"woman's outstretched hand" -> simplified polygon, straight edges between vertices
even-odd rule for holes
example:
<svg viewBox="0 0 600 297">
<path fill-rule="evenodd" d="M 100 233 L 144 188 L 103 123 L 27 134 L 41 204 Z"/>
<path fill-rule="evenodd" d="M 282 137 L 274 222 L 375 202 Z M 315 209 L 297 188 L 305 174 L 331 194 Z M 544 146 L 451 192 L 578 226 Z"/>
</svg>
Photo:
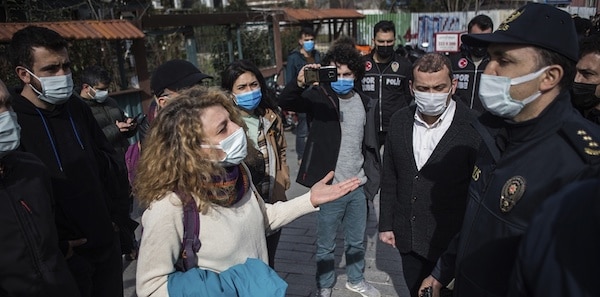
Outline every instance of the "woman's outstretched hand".
<svg viewBox="0 0 600 297">
<path fill-rule="evenodd" d="M 311 187 L 311 193 L 310 200 L 314 207 L 317 207 L 322 204 L 335 200 L 356 189 L 360 184 L 360 180 L 356 177 L 348 179 L 339 183 L 331 185 L 327 185 L 327 182 L 331 180 L 334 176 L 334 172 L 330 171 L 323 179 L 316 183 Z"/>
</svg>

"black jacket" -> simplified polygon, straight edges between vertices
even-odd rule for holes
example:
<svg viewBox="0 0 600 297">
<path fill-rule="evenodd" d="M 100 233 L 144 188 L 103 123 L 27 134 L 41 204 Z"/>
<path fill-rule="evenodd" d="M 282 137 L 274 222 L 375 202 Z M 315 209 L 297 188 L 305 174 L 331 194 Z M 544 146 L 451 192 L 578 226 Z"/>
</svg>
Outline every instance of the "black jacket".
<svg viewBox="0 0 600 297">
<path fill-rule="evenodd" d="M 117 220 L 110 216 L 116 214 L 116 203 L 108 197 L 118 197 L 118 182 L 115 178 L 118 167 L 114 151 L 99 127 L 88 106 L 74 95 L 64 104 L 56 106 L 54 110 L 50 111 L 37 108 L 28 100 L 20 95 L 13 95 L 13 107 L 18 116 L 18 121 L 22 129 L 20 150 L 34 154 L 44 163 L 49 170 L 52 182 L 53 192 L 57 204 L 56 219 L 58 234 L 64 250 L 65 241 L 87 237 L 87 243 L 75 249 L 76 253 L 87 256 L 91 259 L 102 261 L 113 245 L 114 231 L 112 223 Z"/>
<path fill-rule="evenodd" d="M 521 244 L 509 295 L 513 297 L 555 297 L 570 296 L 587 297 L 600 296 L 600 288 L 598 284 L 598 265 L 600 261 L 600 207 L 600 179 L 596 178 L 571 184 L 549 199 L 542 205 L 532 220 L 529 228 Z"/>
<path fill-rule="evenodd" d="M 412 99 L 409 88 L 409 80 L 411 76 L 412 64 L 408 59 L 395 54 L 393 58 L 386 64 L 377 64 L 373 58 L 373 53 L 364 57 L 365 61 L 365 74 L 361 81 L 361 91 L 372 98 L 377 99 L 375 124 L 379 131 L 388 131 L 389 121 L 394 113 L 404 107 L 409 105 Z"/>
<path fill-rule="evenodd" d="M 451 63 L 454 78 L 458 80 L 458 82 L 455 94 L 459 96 L 461 101 L 467 105 L 467 106 L 480 112 L 486 112 L 479 98 L 479 84 L 481 75 L 489 62 L 490 58 L 486 55 L 481 61 L 479 65 L 476 65 L 473 61 L 469 53 L 463 48 L 460 52 L 454 53 L 449 56 Z"/>
<path fill-rule="evenodd" d="M 339 111 L 339 100 L 337 96 L 327 83 L 320 86 L 312 86 L 305 89 L 298 87 L 296 81 L 291 81 L 283 90 L 278 103 L 283 109 L 306 113 L 312 120 L 306 146 L 296 181 L 300 184 L 310 187 L 320 180 L 330 171 L 334 170 L 337 162 L 341 140 L 341 133 Z M 363 140 L 363 153 L 364 159 L 363 168 L 368 179 L 364 187 L 367 198 L 372 200 L 379 188 L 380 158 L 377 132 L 374 122 L 374 110 L 375 100 L 359 92 L 366 112 L 366 122 Z"/>
<path fill-rule="evenodd" d="M 479 130 L 493 132 L 482 134 L 483 145 L 478 155 L 469 189 L 469 199 L 461 231 L 438 262 L 432 275 L 446 285 L 455 276 L 455 296 L 506 296 L 520 240 L 537 208 L 550 196 L 569 183 L 590 177 L 600 178 L 600 127 L 584 119 L 572 106 L 568 92 L 563 90 L 547 108 L 535 119 L 518 123 L 492 116 L 488 113 L 481 115 Z"/>
<path fill-rule="evenodd" d="M 480 136 L 471 124 L 476 118 L 476 114 L 460 102 L 456 102 L 456 110 L 450 126 L 443 136 L 425 165 L 418 171 L 416 166 L 413 147 L 413 129 L 416 106 L 403 108 L 392 116 L 386 142 L 384 153 L 380 200 L 379 231 L 394 231 L 397 249 L 403 253 L 414 252 L 434 263 L 444 251 L 461 226 L 467 199 L 467 191 L 480 142 Z"/>
<path fill-rule="evenodd" d="M 127 120 L 123 112 L 115 99 L 108 97 L 105 102 L 99 103 L 94 100 L 86 99 L 80 97 L 80 99 L 88 105 L 92 111 L 93 115 L 104 134 L 119 156 L 123 156 L 124 159 L 125 152 L 129 146 L 129 142 L 127 139 L 134 136 L 137 131 L 137 128 L 124 133 L 119 130 L 115 123 L 116 120 L 123 122 Z"/>
<path fill-rule="evenodd" d="M 52 192 L 48 170 L 38 158 L 31 154 L 16 151 L 8 154 L 0 160 L 3 172 L 0 177 L 0 241 L 0 296 L 14 297 L 59 296 L 74 297 L 79 296 L 79 291 L 58 246 L 58 240 L 54 220 Z"/>
</svg>

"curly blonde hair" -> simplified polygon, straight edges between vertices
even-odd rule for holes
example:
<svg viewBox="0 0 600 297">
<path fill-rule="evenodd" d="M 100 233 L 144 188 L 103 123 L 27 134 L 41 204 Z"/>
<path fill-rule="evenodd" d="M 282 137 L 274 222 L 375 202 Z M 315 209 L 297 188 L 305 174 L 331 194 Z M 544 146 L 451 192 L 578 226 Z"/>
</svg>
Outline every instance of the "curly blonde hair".
<svg viewBox="0 0 600 297">
<path fill-rule="evenodd" d="M 206 137 L 203 131 L 203 125 L 200 119 L 206 108 L 214 106 L 223 106 L 228 112 L 232 121 L 245 129 L 245 125 L 237 108 L 232 104 L 228 94 L 220 89 L 197 86 L 181 92 L 175 99 L 170 101 L 158 114 L 152 125 L 148 136 L 144 142 L 133 186 L 134 194 L 146 208 L 154 201 L 162 199 L 167 192 L 177 190 L 194 196 L 200 212 L 206 213 L 210 205 L 208 195 L 216 195 L 216 189 L 213 185 L 213 177 L 224 175 L 225 171 L 220 165 L 212 160 L 216 158 L 200 148 Z"/>
</svg>

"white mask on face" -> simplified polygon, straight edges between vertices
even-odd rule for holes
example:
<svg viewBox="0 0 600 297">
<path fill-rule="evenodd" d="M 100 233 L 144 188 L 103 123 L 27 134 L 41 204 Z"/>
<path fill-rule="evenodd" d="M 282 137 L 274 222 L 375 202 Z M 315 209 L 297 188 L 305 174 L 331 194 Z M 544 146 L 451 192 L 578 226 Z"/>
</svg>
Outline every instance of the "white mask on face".
<svg viewBox="0 0 600 297">
<path fill-rule="evenodd" d="M 225 157 L 218 162 L 224 167 L 228 167 L 238 165 L 243 161 L 247 155 L 247 141 L 245 133 L 242 127 L 241 127 L 226 138 L 220 141 L 218 145 L 201 145 L 202 148 L 209 148 L 220 149 L 225 153 Z"/>
<path fill-rule="evenodd" d="M 413 90 L 416 104 L 419 112 L 425 115 L 431 116 L 435 116 L 439 115 L 443 113 L 447 107 L 448 96 L 451 94 L 452 89 L 447 93 L 442 93 L 422 92 Z"/>
<path fill-rule="evenodd" d="M 519 114 L 524 107 L 538 98 L 542 94 L 539 90 L 521 101 L 513 99 L 510 95 L 510 87 L 516 85 L 531 81 L 538 77 L 550 67 L 548 66 L 533 73 L 511 79 L 507 77 L 482 74 L 481 76 L 479 92 L 481 102 L 486 110 L 495 115 L 506 118 L 512 118 Z"/>
<path fill-rule="evenodd" d="M 72 74 L 70 73 L 66 75 L 43 77 L 39 77 L 35 75 L 29 70 L 25 69 L 29 74 L 36 78 L 40 82 L 42 90 L 40 91 L 35 88 L 32 84 L 29 84 L 33 91 L 38 94 L 39 99 L 51 104 L 58 105 L 65 103 L 69 99 L 72 94 L 73 89 L 73 85 Z"/>
<path fill-rule="evenodd" d="M 15 112 L 10 110 L 0 113 L 0 157 L 4 156 L 10 152 L 15 150 L 19 147 L 20 143 L 20 134 L 21 128 L 17 121 L 17 116 Z"/>
<path fill-rule="evenodd" d="M 96 102 L 100 103 L 104 103 L 108 97 L 108 90 L 97 90 L 92 87 L 89 88 L 91 88 L 95 91 L 95 95 L 93 97 L 91 96 Z M 90 95 L 89 92 L 88 95 Z"/>
</svg>

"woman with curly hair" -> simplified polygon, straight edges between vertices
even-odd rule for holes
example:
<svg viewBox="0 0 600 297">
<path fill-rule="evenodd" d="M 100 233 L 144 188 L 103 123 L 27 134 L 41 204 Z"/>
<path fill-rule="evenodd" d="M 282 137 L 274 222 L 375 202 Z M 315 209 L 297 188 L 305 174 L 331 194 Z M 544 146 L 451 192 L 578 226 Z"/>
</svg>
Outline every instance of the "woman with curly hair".
<svg viewBox="0 0 600 297">
<path fill-rule="evenodd" d="M 289 170 L 286 158 L 287 145 L 282 120 L 277 113 L 278 106 L 274 100 L 272 92 L 267 88 L 265 80 L 259 69 L 251 62 L 247 60 L 237 60 L 228 65 L 221 75 L 221 87 L 231 92 L 233 101 L 240 111 L 247 128 L 247 135 L 253 145 L 251 148 L 257 151 L 259 157 L 245 163 L 249 168 L 253 178 L 253 183 L 266 203 L 271 203 L 287 200 L 285 192 L 290 186 Z M 267 237 L 267 247 L 269 259 L 269 264 L 273 269 L 276 250 L 282 230 L 278 230 Z"/>
<path fill-rule="evenodd" d="M 194 87 L 183 92 L 159 113 L 151 129 L 142 153 L 134 186 L 135 194 L 147 208 L 142 217 L 143 230 L 136 276 L 138 296 L 168 296 L 171 289 L 168 285 L 169 275 L 176 272 L 176 263 L 181 254 L 184 235 L 183 208 L 192 199 L 199 212 L 199 238 L 201 246 L 196 253 L 198 268 L 202 271 L 221 273 L 232 267 L 245 262 L 248 258 L 261 260 L 263 264 L 267 262 L 267 252 L 265 234 L 277 229 L 303 215 L 317 210 L 318 205 L 334 200 L 355 189 L 359 183 L 357 178 L 351 178 L 333 185 L 325 185 L 333 176 L 333 172 L 329 173 L 306 194 L 289 201 L 269 204 L 256 197 L 248 168 L 241 162 L 247 157 L 247 142 L 242 118 L 226 93 L 220 90 Z"/>
</svg>

